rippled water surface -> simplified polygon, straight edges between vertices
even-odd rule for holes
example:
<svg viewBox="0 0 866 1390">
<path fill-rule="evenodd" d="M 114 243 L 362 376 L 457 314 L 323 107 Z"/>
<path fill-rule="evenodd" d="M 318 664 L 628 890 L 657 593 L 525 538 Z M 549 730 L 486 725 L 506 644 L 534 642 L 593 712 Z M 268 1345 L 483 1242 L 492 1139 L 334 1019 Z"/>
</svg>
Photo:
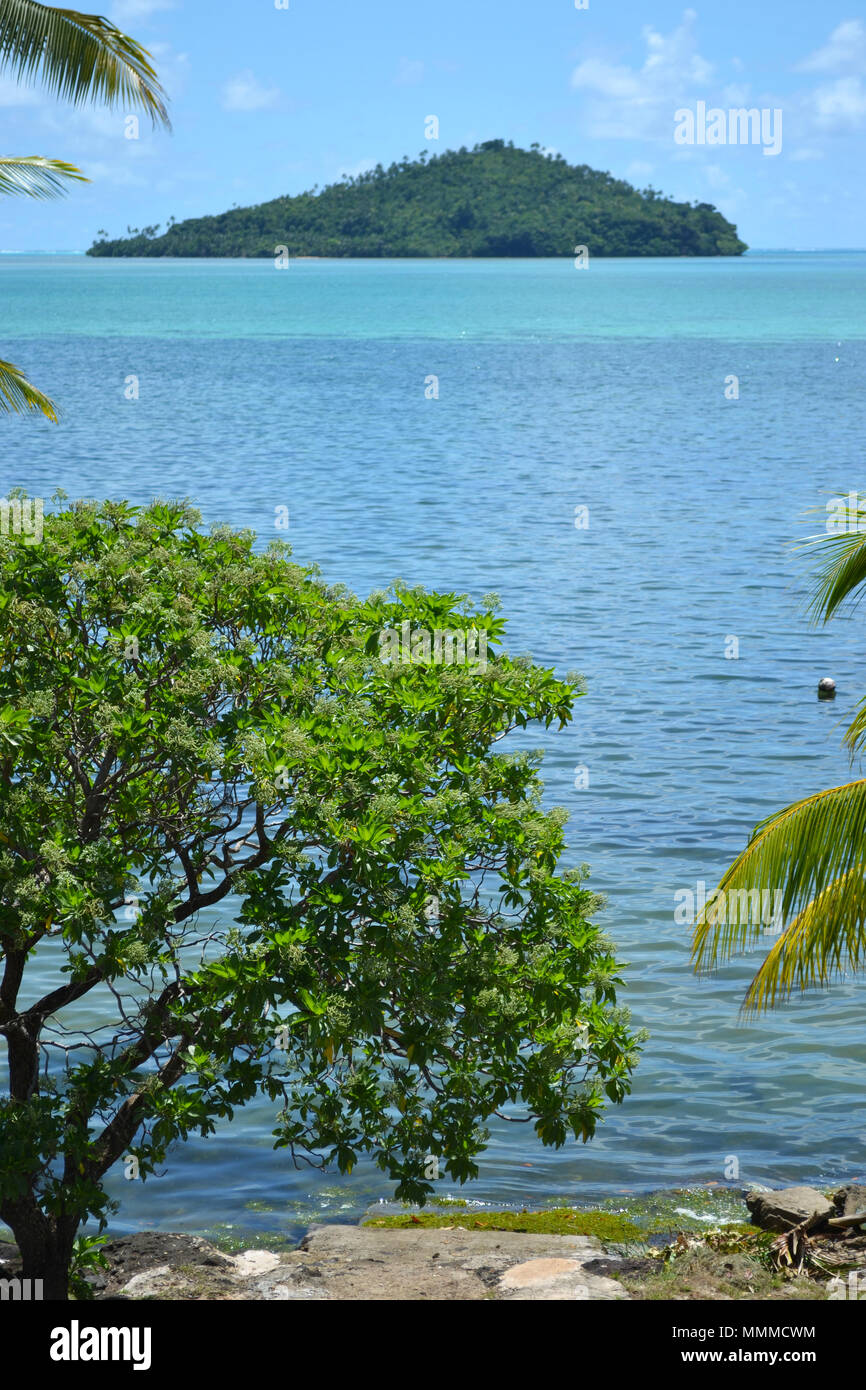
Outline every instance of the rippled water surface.
<svg viewBox="0 0 866 1390">
<path fill-rule="evenodd" d="M 790 543 L 820 528 L 828 495 L 866 487 L 863 456 L 866 371 L 866 254 L 810 254 L 712 261 L 597 262 L 580 272 L 569 262 L 297 262 L 280 272 L 269 262 L 110 262 L 71 258 L 0 258 L 1 350 L 63 404 L 62 425 L 4 419 L 0 487 L 148 500 L 153 494 L 194 497 L 205 515 L 274 535 L 275 507 L 289 506 L 294 553 L 362 594 L 393 579 L 502 598 L 512 651 L 588 678 L 570 730 L 545 736 L 547 799 L 570 809 L 570 858 L 591 863 L 594 887 L 609 896 L 605 924 L 629 964 L 626 1003 L 651 1034 L 631 1097 L 608 1117 L 592 1145 L 543 1151 L 522 1126 L 497 1128 L 472 1196 L 506 1204 L 608 1198 L 623 1192 L 723 1180 L 732 1157 L 744 1181 L 829 1180 L 866 1171 L 864 984 L 847 982 L 746 1027 L 737 1010 L 759 951 L 701 982 L 689 970 L 689 932 L 673 920 L 676 890 L 716 880 L 758 819 L 791 800 L 849 777 L 839 732 L 866 688 L 863 617 L 812 630 L 803 616 L 808 561 Z M 120 1227 L 292 1231 L 317 1212 L 346 1216 L 390 1192 L 379 1171 L 362 1164 L 349 1179 L 294 1170 L 270 1145 L 271 1111 L 262 1101 L 208 1139 L 177 1147 L 162 1176 L 142 1186 L 113 1178 Z M 819 704 L 814 688 L 825 673 L 837 679 L 837 701 Z M 56 979 L 47 961 L 32 993 Z M 588 507 L 589 528 L 575 528 L 576 507 Z M 739 399 L 725 399 L 728 377 L 739 378 Z M 575 789 L 575 768 L 587 768 L 589 787 Z M 438 377 L 439 399 L 424 397 L 429 377 Z M 123 387 L 135 376 L 140 398 L 126 400 Z"/>
</svg>

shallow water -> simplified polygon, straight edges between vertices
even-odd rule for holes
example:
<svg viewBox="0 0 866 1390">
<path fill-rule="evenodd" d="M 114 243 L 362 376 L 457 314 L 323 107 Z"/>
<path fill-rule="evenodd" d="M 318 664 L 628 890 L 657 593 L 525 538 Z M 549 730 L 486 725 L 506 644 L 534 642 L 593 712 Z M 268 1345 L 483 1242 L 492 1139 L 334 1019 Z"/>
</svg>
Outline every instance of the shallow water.
<svg viewBox="0 0 866 1390">
<path fill-rule="evenodd" d="M 361 594 L 399 578 L 437 588 L 502 595 L 510 650 L 588 678 L 570 730 L 545 736 L 547 801 L 569 807 L 570 861 L 592 864 L 592 885 L 610 899 L 604 923 L 630 965 L 626 1001 L 651 1036 L 631 1095 L 589 1145 L 544 1151 L 519 1127 L 497 1127 L 478 1184 L 458 1195 L 521 1206 L 725 1180 L 733 1159 L 742 1183 L 848 1179 L 866 1171 L 864 984 L 846 982 L 746 1027 L 737 1014 L 757 952 L 698 982 L 689 969 L 689 930 L 673 922 L 676 890 L 715 882 L 759 818 L 796 798 L 849 777 L 839 733 L 865 690 L 862 619 L 811 630 L 803 614 L 808 563 L 789 543 L 822 527 L 827 496 L 863 487 L 866 254 L 752 255 L 738 261 L 601 261 L 580 272 L 569 262 L 297 262 L 284 272 L 267 262 L 109 262 L 75 258 L 0 258 L 3 352 L 64 405 L 62 426 L 6 419 L 0 487 L 148 500 L 152 494 L 194 497 L 205 515 L 274 536 L 275 508 L 289 506 L 294 553 Z M 291 1230 L 317 1212 L 350 1216 L 391 1191 L 379 1171 L 362 1164 L 349 1179 L 294 1170 L 271 1146 L 271 1107 L 260 1102 L 210 1138 L 177 1147 L 162 1176 L 142 1186 L 113 1177 L 121 1228 Z M 815 684 L 826 673 L 837 679 L 836 702 L 817 702 Z M 589 507 L 589 529 L 575 529 L 575 507 Z M 739 400 L 724 398 L 728 376 L 739 377 Z M 438 377 L 439 399 L 424 398 L 428 377 Z M 588 769 L 589 788 L 575 789 L 576 767 Z M 739 659 L 725 659 L 729 636 L 739 638 Z M 124 398 L 129 377 L 138 377 L 139 399 Z"/>
</svg>

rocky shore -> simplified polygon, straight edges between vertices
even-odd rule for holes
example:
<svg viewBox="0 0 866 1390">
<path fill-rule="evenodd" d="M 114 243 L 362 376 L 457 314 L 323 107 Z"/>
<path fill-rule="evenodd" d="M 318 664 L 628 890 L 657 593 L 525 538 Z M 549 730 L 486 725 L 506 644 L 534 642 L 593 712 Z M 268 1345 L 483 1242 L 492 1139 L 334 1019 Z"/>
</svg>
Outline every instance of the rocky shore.
<svg viewBox="0 0 866 1390">
<path fill-rule="evenodd" d="M 536 1212 L 498 1212 L 457 1202 L 438 1204 L 435 1210 L 402 1210 L 398 1215 L 370 1216 L 362 1225 L 314 1224 L 296 1249 L 250 1249 L 231 1254 L 197 1235 L 145 1232 L 109 1240 L 104 1247 L 105 1265 L 86 1275 L 94 1299 L 272 1301 L 307 1300 L 370 1301 L 689 1300 L 866 1298 L 866 1186 L 849 1184 L 829 1194 L 807 1187 L 743 1192 L 743 1218 L 698 1230 L 641 1230 L 604 1212 L 558 1209 Z M 14 1245 L 0 1243 L 0 1279 L 21 1273 Z"/>
</svg>

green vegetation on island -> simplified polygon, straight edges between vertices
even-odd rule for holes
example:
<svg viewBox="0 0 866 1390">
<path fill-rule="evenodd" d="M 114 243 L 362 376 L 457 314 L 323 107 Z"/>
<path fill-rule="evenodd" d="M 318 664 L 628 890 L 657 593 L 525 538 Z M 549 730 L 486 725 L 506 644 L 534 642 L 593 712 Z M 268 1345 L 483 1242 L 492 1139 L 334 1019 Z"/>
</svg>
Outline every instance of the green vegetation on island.
<svg viewBox="0 0 866 1390">
<path fill-rule="evenodd" d="M 734 228 L 711 204 L 676 202 L 650 187 L 641 191 L 607 173 L 569 164 L 560 154 L 545 154 L 537 144 L 525 151 L 499 139 L 473 147 L 393 163 L 329 186 L 216 215 L 170 222 L 161 236 L 158 225 L 128 230 L 129 236 L 111 241 L 104 232 L 87 253 L 96 256 L 207 257 L 274 257 L 283 246 L 290 256 L 353 257 L 565 257 L 584 245 L 592 257 L 642 257 L 740 255 L 747 249 Z"/>
</svg>

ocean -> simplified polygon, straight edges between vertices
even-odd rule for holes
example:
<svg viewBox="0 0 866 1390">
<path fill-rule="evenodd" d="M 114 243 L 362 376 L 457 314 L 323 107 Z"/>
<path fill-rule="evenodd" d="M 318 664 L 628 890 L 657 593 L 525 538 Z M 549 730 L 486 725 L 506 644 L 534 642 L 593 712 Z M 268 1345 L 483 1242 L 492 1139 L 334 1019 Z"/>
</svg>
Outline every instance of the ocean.
<svg viewBox="0 0 866 1390">
<path fill-rule="evenodd" d="M 622 1000 L 650 1034 L 630 1098 L 607 1114 L 593 1142 L 545 1151 L 524 1126 L 495 1125 L 479 1181 L 462 1190 L 443 1178 L 441 1194 L 512 1206 L 611 1201 L 654 1189 L 717 1183 L 834 1182 L 866 1173 L 866 1046 L 863 981 L 845 981 L 746 1025 L 737 1012 L 762 947 L 700 981 L 689 968 L 690 930 L 673 919 L 678 893 L 713 887 L 758 820 L 789 802 L 852 776 L 840 735 L 866 689 L 862 615 L 815 630 L 804 615 L 811 562 L 795 544 L 823 528 L 828 498 L 866 487 L 862 455 L 866 409 L 866 253 L 751 253 L 742 259 L 627 261 L 366 261 L 109 261 L 74 256 L 0 257 L 0 351 L 63 406 L 62 424 L 4 417 L 0 495 L 20 484 L 33 496 L 192 497 L 208 521 L 252 527 L 266 544 L 284 506 L 295 556 L 361 595 L 397 579 L 473 596 L 496 590 L 508 621 L 508 650 L 587 679 L 570 728 L 544 735 L 546 800 L 570 811 L 568 863 L 590 863 L 592 887 L 608 897 L 602 922 L 628 964 Z M 363 1163 L 348 1177 L 300 1169 L 271 1147 L 272 1108 L 261 1100 L 209 1138 L 177 1146 L 160 1175 L 143 1184 L 112 1176 L 116 1231 L 156 1227 L 240 1236 L 298 1232 L 312 1219 L 351 1219 L 392 1190 L 380 1171 Z M 57 981 L 49 960 L 28 982 L 33 994 Z M 826 674 L 837 680 L 836 701 L 818 702 L 816 684 Z"/>
</svg>

